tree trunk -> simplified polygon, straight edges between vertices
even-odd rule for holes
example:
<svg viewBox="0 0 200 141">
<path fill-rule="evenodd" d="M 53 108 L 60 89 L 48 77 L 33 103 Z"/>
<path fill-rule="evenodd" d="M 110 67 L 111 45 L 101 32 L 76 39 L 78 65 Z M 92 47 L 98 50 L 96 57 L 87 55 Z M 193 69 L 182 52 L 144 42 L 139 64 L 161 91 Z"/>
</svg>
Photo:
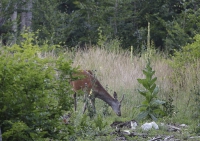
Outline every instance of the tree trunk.
<svg viewBox="0 0 200 141">
<path fill-rule="evenodd" d="M 12 44 L 16 43 L 16 40 L 17 36 L 16 38 L 17 28 L 17 4 L 15 4 L 14 7 L 14 11 L 12 15 L 11 16 L 12 25 L 13 39 Z"/>
<path fill-rule="evenodd" d="M 21 14 L 21 30 L 25 30 L 26 29 L 30 30 L 31 29 L 32 19 L 32 10 L 31 12 L 32 8 L 32 0 L 28 0 L 25 4 L 22 9 L 23 9 L 23 12 Z M 25 3 L 25 0 L 24 1 Z"/>
<path fill-rule="evenodd" d="M 0 26 L 2 26 L 3 25 L 5 20 L 4 19 L 2 13 L 1 15 L 2 11 L 1 5 L 2 6 L 0 2 Z"/>
<path fill-rule="evenodd" d="M 26 26 L 26 18 L 25 5 L 24 5 L 22 9 L 23 9 L 23 12 L 21 14 L 21 31 L 25 30 Z"/>
<path fill-rule="evenodd" d="M 12 15 L 11 16 L 12 26 L 12 30 L 15 34 L 17 31 L 17 13 L 16 8 L 17 10 L 17 4 L 15 4 L 14 7 L 15 10 L 14 11 Z"/>
<path fill-rule="evenodd" d="M 32 10 L 31 12 L 32 8 L 32 0 L 29 0 L 27 4 L 27 8 L 26 19 L 26 27 L 30 30 L 31 30 L 32 20 Z"/>
<path fill-rule="evenodd" d="M 117 28 L 117 23 L 118 9 L 118 0 L 116 0 L 115 3 L 115 9 L 114 22 L 114 27 L 115 31 L 114 29 L 114 35 L 116 35 L 118 31 Z"/>
</svg>

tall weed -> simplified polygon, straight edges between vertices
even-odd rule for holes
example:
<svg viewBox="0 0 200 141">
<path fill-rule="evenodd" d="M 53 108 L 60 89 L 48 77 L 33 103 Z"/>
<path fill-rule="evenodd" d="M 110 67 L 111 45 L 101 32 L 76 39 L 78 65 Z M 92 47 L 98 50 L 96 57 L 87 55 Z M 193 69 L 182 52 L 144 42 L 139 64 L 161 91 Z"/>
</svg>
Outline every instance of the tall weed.
<svg viewBox="0 0 200 141">
<path fill-rule="evenodd" d="M 153 71 L 150 65 L 150 60 L 148 60 L 147 63 L 146 67 L 143 71 L 145 78 L 143 79 L 137 79 L 139 83 L 143 85 L 144 89 L 145 90 L 138 89 L 138 92 L 145 97 L 145 99 L 139 107 L 141 112 L 136 119 L 141 120 L 150 118 L 155 121 L 157 120 L 157 118 L 164 116 L 166 113 L 163 111 L 161 106 L 167 102 L 158 99 L 157 95 L 159 91 L 158 85 L 157 87 L 155 83 L 157 79 L 157 77 L 152 78 L 155 73 L 155 71 Z"/>
</svg>

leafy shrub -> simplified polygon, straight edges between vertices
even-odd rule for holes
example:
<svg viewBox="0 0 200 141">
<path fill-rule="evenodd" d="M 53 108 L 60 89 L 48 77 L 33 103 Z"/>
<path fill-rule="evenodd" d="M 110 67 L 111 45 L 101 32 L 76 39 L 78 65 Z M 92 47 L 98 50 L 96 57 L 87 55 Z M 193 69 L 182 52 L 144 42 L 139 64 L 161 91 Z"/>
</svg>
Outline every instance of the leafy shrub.
<svg viewBox="0 0 200 141">
<path fill-rule="evenodd" d="M 175 49 L 179 49 L 184 45 L 191 40 L 187 33 L 186 34 L 185 28 L 183 28 L 181 23 L 177 22 L 180 20 L 172 22 L 166 22 L 167 35 L 165 39 L 165 44 L 167 48 L 166 48 L 169 53 L 173 53 L 174 48 Z"/>
<path fill-rule="evenodd" d="M 186 76 L 188 68 L 192 69 L 193 70 L 197 70 L 198 72 L 197 64 L 199 63 L 197 63 L 200 58 L 200 45 L 199 47 L 200 41 L 200 34 L 198 34 L 193 38 L 194 42 L 185 46 L 180 49 L 182 50 L 175 50 L 175 52 L 173 56 L 172 55 L 172 59 L 169 64 L 174 69 L 172 75 L 172 79 L 175 83 L 179 83 L 179 85 L 183 88 L 187 85 L 188 81 L 186 80 Z M 193 80 L 195 83 L 198 77 L 197 76 L 198 74 L 196 73 L 191 75 Z"/>
<path fill-rule="evenodd" d="M 173 62 L 171 62 L 171 65 L 175 68 L 180 68 L 187 67 L 187 64 L 195 63 L 196 59 L 199 59 L 200 57 L 200 45 L 199 47 L 200 41 L 200 34 L 198 34 L 193 38 L 194 42 L 183 47 L 182 48 L 179 52 L 179 50 L 175 50 L 174 56 L 172 58 Z"/>
<path fill-rule="evenodd" d="M 71 68 L 71 64 L 69 61 L 65 61 L 62 57 L 58 59 L 42 58 L 38 57 L 38 53 L 41 53 L 42 46 L 38 46 L 37 44 L 33 44 L 34 38 L 34 34 L 30 33 L 25 33 L 22 35 L 23 39 L 19 44 L 14 44 L 13 46 L 2 49 L 0 53 L 0 123 L 0 127 L 2 132 L 3 140 L 34 140 L 53 139 L 57 139 L 61 140 L 65 139 L 69 131 L 68 127 L 66 125 L 62 124 L 59 118 L 65 111 L 71 110 L 72 106 L 71 93 L 71 89 L 67 80 L 67 77 L 63 77 L 63 74 L 68 75 L 75 69 Z M 55 77 L 57 73 L 55 66 L 57 66 L 60 72 L 57 78 Z"/>
<path fill-rule="evenodd" d="M 155 82 L 157 79 L 157 77 L 152 78 L 153 74 L 154 76 L 155 71 L 152 71 L 152 69 L 150 65 L 150 61 L 148 60 L 146 67 L 143 71 L 143 75 L 144 74 L 146 78 L 144 79 L 137 79 L 140 84 L 142 84 L 145 89 L 146 90 L 142 90 L 138 89 L 138 92 L 145 97 L 145 101 L 142 102 L 142 105 L 139 106 L 140 108 L 141 113 L 138 115 L 137 119 L 140 120 L 147 118 L 150 118 L 154 120 L 154 122 L 158 118 L 164 115 L 165 114 L 161 107 L 165 102 L 166 101 L 162 101 L 157 98 L 157 95 L 159 91 L 159 89 L 156 85 Z"/>
</svg>

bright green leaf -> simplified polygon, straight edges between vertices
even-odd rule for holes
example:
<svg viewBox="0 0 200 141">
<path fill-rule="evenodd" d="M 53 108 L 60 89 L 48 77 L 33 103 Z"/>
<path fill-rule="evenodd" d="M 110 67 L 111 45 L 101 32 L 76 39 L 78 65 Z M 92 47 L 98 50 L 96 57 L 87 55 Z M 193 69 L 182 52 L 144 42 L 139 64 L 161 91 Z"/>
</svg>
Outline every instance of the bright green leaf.
<svg viewBox="0 0 200 141">
<path fill-rule="evenodd" d="M 145 90 L 139 90 L 138 88 L 138 92 L 142 95 L 146 97 L 147 95 L 147 91 Z"/>
</svg>

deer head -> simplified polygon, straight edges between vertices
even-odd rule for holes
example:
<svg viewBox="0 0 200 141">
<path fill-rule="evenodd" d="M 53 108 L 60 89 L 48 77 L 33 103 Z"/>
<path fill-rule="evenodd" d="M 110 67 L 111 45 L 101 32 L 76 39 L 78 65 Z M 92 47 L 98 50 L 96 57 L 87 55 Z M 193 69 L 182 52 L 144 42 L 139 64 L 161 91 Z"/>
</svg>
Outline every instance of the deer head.
<svg viewBox="0 0 200 141">
<path fill-rule="evenodd" d="M 111 106 L 114 112 L 119 116 L 121 116 L 121 103 L 124 98 L 124 95 L 123 95 L 121 100 L 119 102 L 117 98 L 117 94 L 118 93 L 114 92 L 113 97 L 114 97 L 114 101 Z"/>
</svg>

